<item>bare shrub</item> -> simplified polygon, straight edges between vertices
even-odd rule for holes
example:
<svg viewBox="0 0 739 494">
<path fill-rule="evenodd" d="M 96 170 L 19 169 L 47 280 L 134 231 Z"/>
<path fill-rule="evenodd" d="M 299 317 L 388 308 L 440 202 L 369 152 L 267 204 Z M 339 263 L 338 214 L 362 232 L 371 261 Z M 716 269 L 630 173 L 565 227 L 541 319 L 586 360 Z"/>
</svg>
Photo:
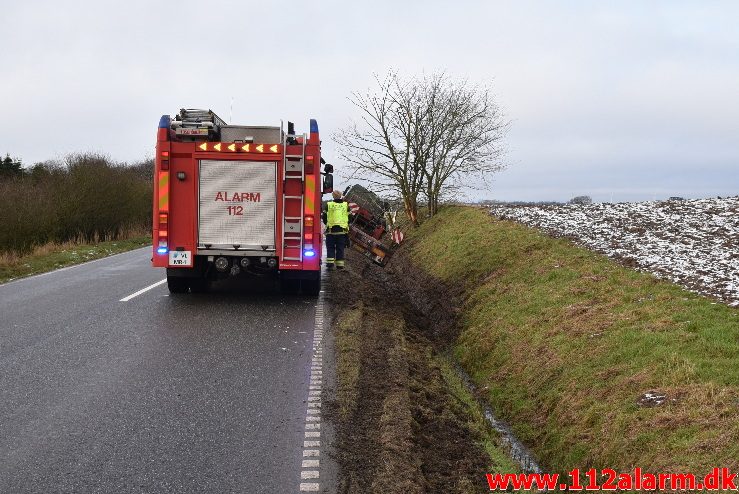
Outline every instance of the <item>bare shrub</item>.
<svg viewBox="0 0 739 494">
<path fill-rule="evenodd" d="M 0 181 L 0 252 L 26 253 L 38 246 L 51 242 L 62 243 L 70 241 L 88 242 L 123 238 L 133 231 L 149 230 L 151 223 L 151 204 L 152 182 L 147 178 L 149 162 L 141 162 L 132 167 L 112 161 L 109 157 L 95 153 L 81 153 L 66 156 L 63 160 L 42 162 L 32 167 L 21 176 Z"/>
</svg>

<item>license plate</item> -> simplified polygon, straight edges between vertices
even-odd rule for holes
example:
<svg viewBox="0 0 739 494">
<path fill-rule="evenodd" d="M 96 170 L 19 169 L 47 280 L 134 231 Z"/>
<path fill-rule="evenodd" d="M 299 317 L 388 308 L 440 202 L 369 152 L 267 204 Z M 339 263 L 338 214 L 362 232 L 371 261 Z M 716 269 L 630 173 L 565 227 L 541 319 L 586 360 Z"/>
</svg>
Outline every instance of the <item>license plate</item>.
<svg viewBox="0 0 739 494">
<path fill-rule="evenodd" d="M 169 251 L 169 266 L 192 266 L 192 256 L 191 251 Z"/>
</svg>

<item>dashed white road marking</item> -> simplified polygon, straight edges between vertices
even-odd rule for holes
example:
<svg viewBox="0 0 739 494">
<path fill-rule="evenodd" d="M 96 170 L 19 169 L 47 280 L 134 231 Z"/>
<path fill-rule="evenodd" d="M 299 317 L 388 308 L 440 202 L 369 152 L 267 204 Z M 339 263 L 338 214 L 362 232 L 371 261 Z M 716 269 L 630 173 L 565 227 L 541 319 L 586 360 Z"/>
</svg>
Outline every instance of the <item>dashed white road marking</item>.
<svg viewBox="0 0 739 494">
<path fill-rule="evenodd" d="M 302 454 L 303 458 L 300 480 L 316 480 L 320 478 L 320 473 L 321 439 L 321 409 L 321 400 L 323 373 L 323 350 L 324 318 L 324 297 L 325 292 L 321 292 L 316 308 L 309 383 L 306 404 L 305 428 Z M 300 492 L 320 492 L 320 482 L 299 482 L 299 488 Z"/>
<path fill-rule="evenodd" d="M 164 278 L 163 280 L 159 281 L 140 290 L 130 295 L 120 299 L 120 302 L 126 302 L 150 290 L 167 282 Z"/>
</svg>

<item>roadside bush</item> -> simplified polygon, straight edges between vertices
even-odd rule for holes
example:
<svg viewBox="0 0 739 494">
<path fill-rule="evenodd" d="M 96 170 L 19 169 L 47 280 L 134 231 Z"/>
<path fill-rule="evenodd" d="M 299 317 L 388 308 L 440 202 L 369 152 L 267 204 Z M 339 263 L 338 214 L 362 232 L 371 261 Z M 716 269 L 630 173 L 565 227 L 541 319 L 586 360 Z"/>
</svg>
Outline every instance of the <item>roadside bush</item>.
<svg viewBox="0 0 739 494">
<path fill-rule="evenodd" d="M 122 238 L 128 231 L 147 229 L 151 227 L 151 202 L 152 184 L 148 168 L 153 168 L 153 161 L 145 161 L 132 166 L 114 162 L 104 155 L 93 153 L 67 155 L 63 160 L 39 163 L 21 175 L 0 180 L 0 252 L 26 253 L 36 246 L 51 242 L 114 240 Z"/>
</svg>

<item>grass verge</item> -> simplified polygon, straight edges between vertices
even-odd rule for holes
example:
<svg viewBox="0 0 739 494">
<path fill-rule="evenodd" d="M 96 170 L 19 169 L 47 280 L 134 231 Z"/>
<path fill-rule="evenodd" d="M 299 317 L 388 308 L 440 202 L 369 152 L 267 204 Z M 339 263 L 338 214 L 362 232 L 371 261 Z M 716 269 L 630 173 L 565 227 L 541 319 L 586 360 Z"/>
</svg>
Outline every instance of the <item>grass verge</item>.
<svg viewBox="0 0 739 494">
<path fill-rule="evenodd" d="M 460 377 L 446 358 L 436 355 L 432 357 L 435 365 L 440 371 L 448 392 L 454 399 L 454 405 L 457 409 L 457 416 L 466 417 L 467 427 L 471 430 L 475 431 L 479 439 L 478 443 L 487 454 L 489 463 L 487 472 L 496 473 L 518 473 L 521 469 L 510 457 L 506 452 L 506 446 L 502 444 L 500 438 L 487 421 L 483 410 L 478 402 L 465 385 Z"/>
<path fill-rule="evenodd" d="M 359 329 L 361 325 L 362 312 L 363 308 L 361 302 L 358 306 L 343 312 L 337 321 L 336 349 L 337 357 L 337 400 L 338 412 L 342 420 L 347 420 L 356 410 L 359 391 L 358 387 L 359 383 L 361 348 Z"/>
<path fill-rule="evenodd" d="M 49 244 L 36 248 L 31 254 L 20 256 L 5 254 L 0 254 L 0 284 L 11 280 L 50 271 L 64 267 L 97 259 L 146 246 L 151 244 L 151 236 L 137 236 L 126 240 L 108 241 L 91 244 L 68 243 L 62 244 Z"/>
<path fill-rule="evenodd" d="M 471 493 L 488 491 L 484 473 L 517 471 L 500 447 L 496 433 L 485 421 L 483 413 L 453 369 L 424 336 L 406 299 L 387 294 L 387 272 L 352 251 L 349 256 L 350 270 L 329 276 L 329 301 L 334 312 L 333 323 L 337 376 L 335 399 L 327 403 L 326 414 L 335 422 L 337 431 L 337 459 L 341 467 L 340 492 L 353 493 L 413 494 L 422 492 Z"/>
<path fill-rule="evenodd" d="M 497 414 L 512 424 L 516 433 L 551 470 L 564 471 L 577 467 L 628 469 L 636 465 L 646 469 L 703 473 L 713 466 L 739 467 L 739 312 L 644 273 L 629 270 L 602 256 L 577 247 L 565 239 L 555 239 L 518 224 L 496 220 L 480 209 L 457 207 L 445 209 L 411 235 L 408 254 L 412 262 L 441 283 L 462 294 L 461 332 L 454 345 L 454 353 L 486 395 Z M 667 396 L 655 407 L 639 400 L 650 390 Z"/>
</svg>

